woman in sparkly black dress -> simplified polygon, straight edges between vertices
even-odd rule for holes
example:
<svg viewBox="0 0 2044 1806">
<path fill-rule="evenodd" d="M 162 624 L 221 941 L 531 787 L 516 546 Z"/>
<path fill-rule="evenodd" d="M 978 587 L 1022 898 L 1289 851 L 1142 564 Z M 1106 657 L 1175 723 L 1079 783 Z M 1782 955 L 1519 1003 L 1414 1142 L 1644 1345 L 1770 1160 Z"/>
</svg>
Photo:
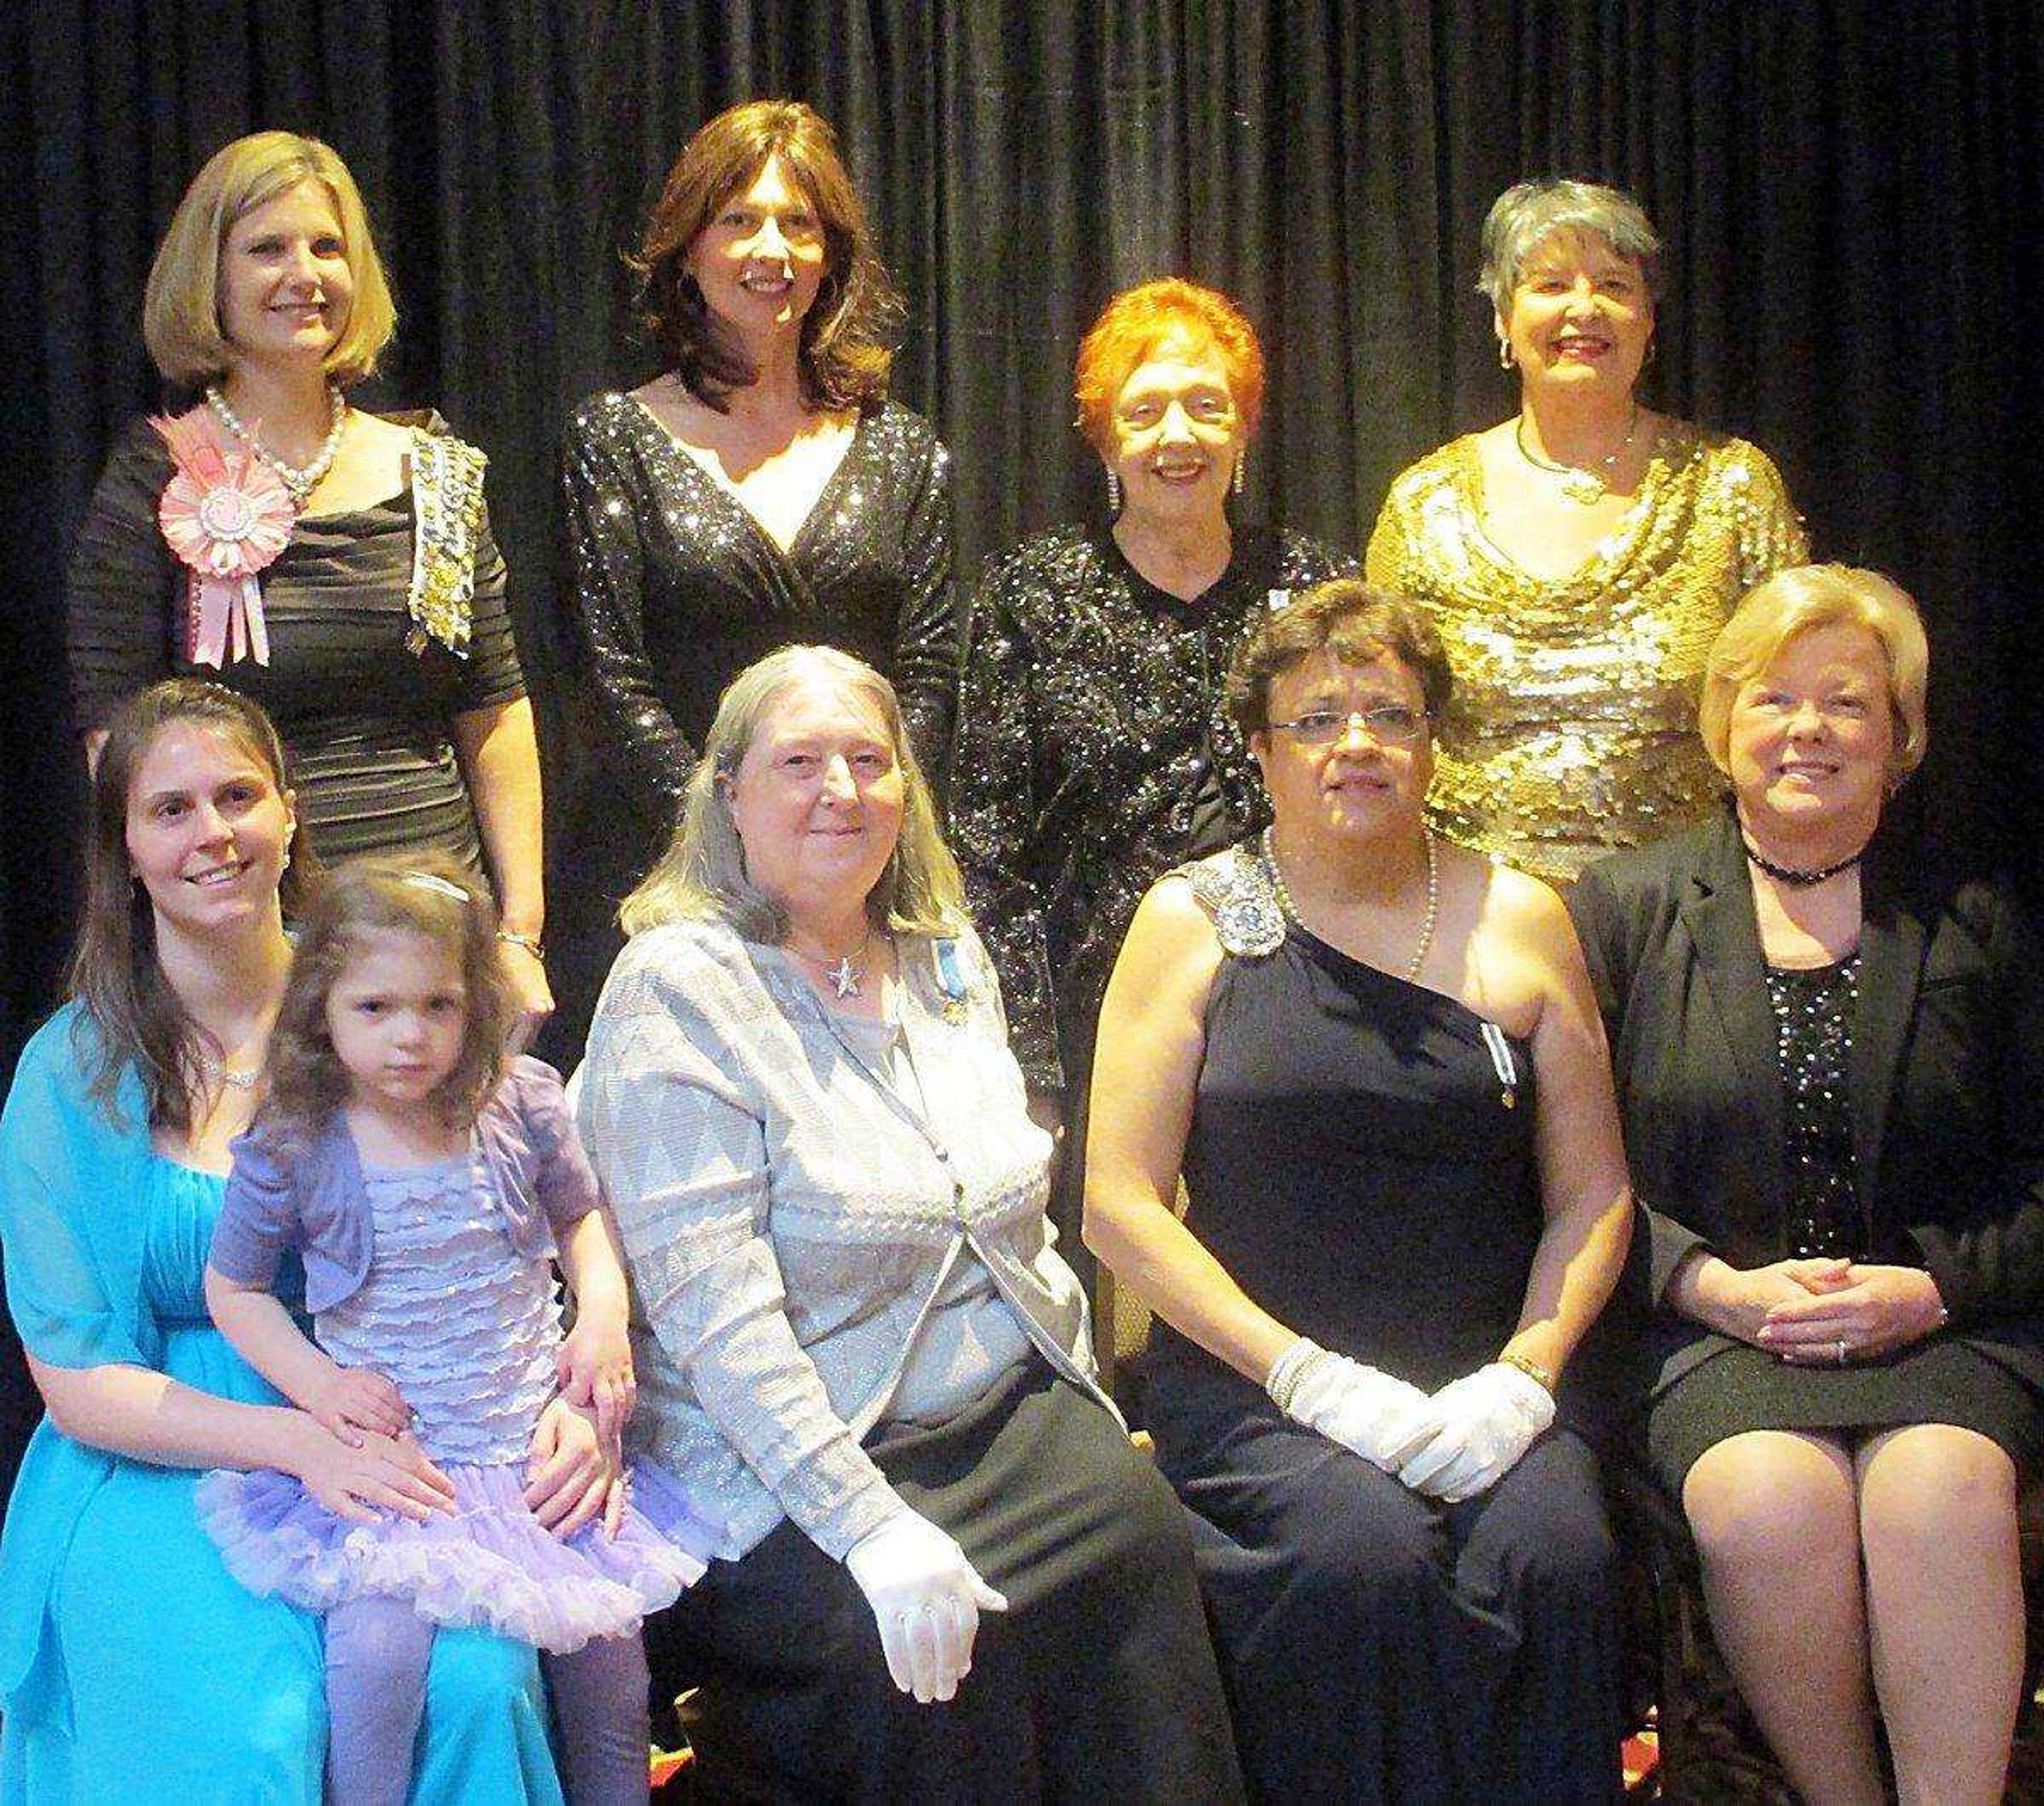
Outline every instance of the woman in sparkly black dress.
<svg viewBox="0 0 2044 1806">
<path fill-rule="evenodd" d="M 232 141 L 207 162 L 181 199 L 152 268 L 144 302 L 144 338 L 167 384 L 205 397 L 177 422 L 134 421 L 113 449 L 85 518 L 67 580 L 67 652 L 75 713 L 93 755 L 124 699 L 166 676 L 207 672 L 260 703 L 279 728 L 313 846 L 322 857 L 432 849 L 488 875 L 501 907 L 502 958 L 529 1031 L 552 1006 L 539 952 L 543 928 L 540 782 L 533 722 L 505 603 L 505 572 L 483 506 L 483 453 L 453 437 L 431 413 L 379 417 L 348 405 L 344 391 L 372 371 L 396 318 L 357 185 L 330 146 L 290 133 L 263 132 Z M 172 457 L 171 438 L 215 460 L 248 460 L 289 538 L 256 575 L 240 641 L 193 603 L 194 576 L 159 510 L 194 480 Z"/>
<path fill-rule="evenodd" d="M 1088 1156 L 1085 1226 L 1089 1245 L 1162 1320 L 1147 1363 L 1144 1400 L 1162 1469 L 1201 1524 L 1195 1546 L 1253 1799 L 1435 1805 L 1616 1800 L 1619 1788 L 1617 1629 L 1597 1465 L 1556 1382 L 1619 1274 L 1632 1213 L 1600 1022 L 1566 913 L 1546 885 L 1432 836 L 1421 814 L 1450 678 L 1442 643 L 1417 606 L 1344 580 L 1312 589 L 1250 632 L 1228 683 L 1231 712 L 1262 768 L 1274 819 L 1267 833 L 1167 876 L 1142 901 L 1102 1008 Z"/>
<path fill-rule="evenodd" d="M 670 368 L 640 390 L 600 392 L 580 405 L 567 427 L 563 482 L 573 582 L 569 626 L 587 672 L 592 761 L 553 937 L 563 1007 L 548 1042 L 557 1058 L 578 1058 L 597 989 L 620 944 L 615 911 L 667 842 L 697 749 L 727 682 L 767 652 L 790 641 L 828 643 L 859 656 L 893 680 L 925 768 L 941 773 L 949 741 L 958 647 L 951 587 L 949 456 L 925 421 L 888 399 L 888 332 L 900 310 L 829 125 L 801 102 L 761 100 L 729 110 L 701 128 L 678 157 L 648 222 L 639 257 L 647 325 Z"/>
<path fill-rule="evenodd" d="M 976 920 L 1000 972 L 1013 1043 L 1041 1120 L 1075 1115 L 1083 1099 L 1099 1003 L 1123 935 L 1143 892 L 1166 869 L 1240 839 L 1262 807 L 1253 764 L 1223 705 L 1228 656 L 1249 619 L 1285 592 L 1354 568 L 1345 556 L 1289 530 L 1234 527 L 1228 514 L 1262 401 L 1263 358 L 1251 326 L 1225 297 L 1185 282 L 1163 279 L 1116 296 L 1081 345 L 1075 383 L 1081 429 L 1106 468 L 1111 528 L 1060 527 L 1031 538 L 992 567 L 974 597 L 956 750 L 952 819 Z M 1080 1133 L 1073 1127 L 1052 1215 L 1076 1246 Z"/>
<path fill-rule="evenodd" d="M 1869 1691 L 1884 1716 L 1902 1798 L 1998 1801 L 2023 1677 L 2023 1627 L 2015 1501 L 2043 1445 L 2044 1341 L 2036 1311 L 2044 1296 L 2043 980 L 2030 926 L 2003 889 L 1950 876 L 1881 827 L 1885 798 L 1923 753 L 1926 642 L 1913 605 L 1871 572 L 1807 566 L 1781 572 L 1752 592 L 1719 637 L 1705 667 L 1702 738 L 1734 789 L 1733 807 L 1673 841 L 1591 865 L 1570 897 L 1612 1040 L 1631 1169 L 1652 1231 L 1649 1453 L 1694 1531 L 1717 1639 L 1769 1741 L 1804 1796 L 1846 1803 L 1881 1799 Z"/>
</svg>

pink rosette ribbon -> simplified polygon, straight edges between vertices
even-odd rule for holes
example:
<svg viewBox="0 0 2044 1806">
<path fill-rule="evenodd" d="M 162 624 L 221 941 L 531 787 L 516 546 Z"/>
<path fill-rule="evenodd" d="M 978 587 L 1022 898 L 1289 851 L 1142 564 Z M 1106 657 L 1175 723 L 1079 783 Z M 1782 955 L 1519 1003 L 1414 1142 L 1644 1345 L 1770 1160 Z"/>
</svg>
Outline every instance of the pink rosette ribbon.
<svg viewBox="0 0 2044 1806">
<path fill-rule="evenodd" d="M 151 424 L 164 440 L 177 469 L 159 502 L 158 518 L 165 541 L 190 573 L 186 648 L 191 663 L 223 668 L 229 659 L 269 663 L 269 646 L 257 574 L 274 561 L 288 544 L 297 512 L 292 497 L 273 471 L 248 452 L 223 452 L 205 429 L 188 418 L 152 419 Z"/>
</svg>

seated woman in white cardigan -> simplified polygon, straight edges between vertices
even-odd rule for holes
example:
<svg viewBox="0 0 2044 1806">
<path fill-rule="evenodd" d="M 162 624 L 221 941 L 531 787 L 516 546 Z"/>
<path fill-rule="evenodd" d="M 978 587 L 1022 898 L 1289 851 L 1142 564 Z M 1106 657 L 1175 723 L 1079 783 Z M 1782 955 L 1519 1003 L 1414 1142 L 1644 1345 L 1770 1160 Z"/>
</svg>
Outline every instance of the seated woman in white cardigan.
<svg viewBox="0 0 2044 1806">
<path fill-rule="evenodd" d="M 720 1561 L 677 1608 L 647 1627 L 655 1673 L 700 1685 L 693 1731 L 707 1785 L 720 1795 L 877 1800 L 977 1796 L 991 1775 L 1022 1796 L 1230 1800 L 1241 1793 L 1224 1700 L 1193 1578 L 1187 1523 L 1166 1484 L 1134 1450 L 1095 1379 L 1082 1292 L 1055 1246 L 1043 1208 L 1051 1139 L 1030 1122 L 997 992 L 888 682 L 848 654 L 801 646 L 773 653 L 739 676 L 724 695 L 672 845 L 622 914 L 630 940 L 605 985 L 580 1080 L 580 1125 L 620 1223 L 636 1296 L 644 1511 L 709 1522 Z"/>
</svg>

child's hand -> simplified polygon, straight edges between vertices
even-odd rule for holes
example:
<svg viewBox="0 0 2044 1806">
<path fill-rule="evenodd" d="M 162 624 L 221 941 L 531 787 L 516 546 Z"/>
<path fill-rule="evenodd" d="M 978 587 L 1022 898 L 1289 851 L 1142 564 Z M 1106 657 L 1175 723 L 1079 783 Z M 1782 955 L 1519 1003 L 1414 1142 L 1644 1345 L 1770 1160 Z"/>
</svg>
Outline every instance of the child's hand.
<svg viewBox="0 0 2044 1806">
<path fill-rule="evenodd" d="M 564 1397 L 556 1397 L 542 1412 L 528 1461 L 525 1501 L 541 1524 L 559 1539 L 567 1541 L 601 1512 L 606 1527 L 613 1535 L 624 1504 L 622 1469 L 613 1446 L 606 1446 L 588 1407 L 573 1404 Z"/>
<path fill-rule="evenodd" d="M 325 1374 L 299 1402 L 302 1408 L 332 1434 L 352 1448 L 363 1446 L 362 1430 L 394 1438 L 409 1430 L 412 1412 L 395 1385 L 382 1375 L 368 1369 L 347 1369 L 329 1362 Z"/>
<path fill-rule="evenodd" d="M 557 1376 L 563 1396 L 572 1403 L 592 1408 L 605 1448 L 614 1454 L 620 1449 L 622 1431 L 636 1407 L 636 1389 L 632 1352 L 624 1319 L 597 1312 L 585 1312 L 563 1344 L 557 1357 Z"/>
</svg>

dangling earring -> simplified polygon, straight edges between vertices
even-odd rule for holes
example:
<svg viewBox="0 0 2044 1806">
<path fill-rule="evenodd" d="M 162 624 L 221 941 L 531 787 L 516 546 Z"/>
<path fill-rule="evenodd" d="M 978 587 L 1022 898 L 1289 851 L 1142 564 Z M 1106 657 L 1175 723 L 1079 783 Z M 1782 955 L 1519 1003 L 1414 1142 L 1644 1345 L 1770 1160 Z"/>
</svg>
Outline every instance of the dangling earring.
<svg viewBox="0 0 2044 1806">
<path fill-rule="evenodd" d="M 1642 366 L 1650 366 L 1654 363 L 1658 348 L 1658 337 L 1650 337 L 1642 359 Z"/>
<path fill-rule="evenodd" d="M 1109 516 L 1118 516 L 1122 506 L 1121 487 L 1117 473 L 1110 468 L 1106 473 Z"/>
<path fill-rule="evenodd" d="M 1515 360 L 1508 337 L 1500 334 L 1498 339 L 1498 360 L 1500 369 L 1508 372 L 1515 368 Z"/>
<path fill-rule="evenodd" d="M 1246 451 L 1239 456 L 1234 468 L 1231 487 L 1233 494 L 1238 497 L 1243 493 L 1246 487 Z"/>
</svg>

